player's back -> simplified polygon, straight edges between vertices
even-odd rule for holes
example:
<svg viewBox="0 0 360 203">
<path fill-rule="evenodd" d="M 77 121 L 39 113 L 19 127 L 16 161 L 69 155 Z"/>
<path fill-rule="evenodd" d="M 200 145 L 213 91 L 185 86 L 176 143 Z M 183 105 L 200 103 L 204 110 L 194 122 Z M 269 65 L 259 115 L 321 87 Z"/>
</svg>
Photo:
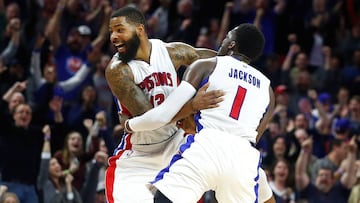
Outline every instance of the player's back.
<svg viewBox="0 0 360 203">
<path fill-rule="evenodd" d="M 215 69 L 207 80 L 211 83 L 207 91 L 219 89 L 225 91 L 224 101 L 219 104 L 219 107 L 211 109 L 201 110 L 197 116 L 196 114 L 196 120 L 198 131 L 205 128 L 217 129 L 237 135 L 242 136 L 252 142 L 255 142 L 257 134 L 256 130 L 265 112 L 270 100 L 269 91 L 270 81 L 262 73 L 251 66 L 241 61 L 230 56 L 218 56 Z M 205 84 L 206 80 L 202 82 Z"/>
</svg>

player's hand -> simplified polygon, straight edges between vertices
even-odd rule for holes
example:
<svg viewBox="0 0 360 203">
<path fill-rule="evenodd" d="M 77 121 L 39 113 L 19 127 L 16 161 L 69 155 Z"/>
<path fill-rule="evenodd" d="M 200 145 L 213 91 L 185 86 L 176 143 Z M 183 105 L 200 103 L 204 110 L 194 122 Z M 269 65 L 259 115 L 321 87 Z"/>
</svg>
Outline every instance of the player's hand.
<svg viewBox="0 0 360 203">
<path fill-rule="evenodd" d="M 209 83 L 209 82 L 202 87 L 198 90 L 196 95 L 195 96 L 192 101 L 192 107 L 194 111 L 197 111 L 202 109 L 206 109 L 218 107 L 220 102 L 224 101 L 223 96 L 226 94 L 221 90 L 215 90 L 207 91 L 208 88 L 210 84 Z"/>
</svg>

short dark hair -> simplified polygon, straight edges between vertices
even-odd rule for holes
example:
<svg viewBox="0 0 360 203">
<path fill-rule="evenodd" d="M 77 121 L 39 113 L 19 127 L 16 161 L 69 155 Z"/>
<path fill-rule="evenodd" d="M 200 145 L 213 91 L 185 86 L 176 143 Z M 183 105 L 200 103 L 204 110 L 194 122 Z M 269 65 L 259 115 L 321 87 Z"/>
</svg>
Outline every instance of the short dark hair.
<svg viewBox="0 0 360 203">
<path fill-rule="evenodd" d="M 331 140 L 330 145 L 330 151 L 333 150 L 334 147 L 337 146 L 335 147 L 339 147 L 345 142 L 343 140 L 335 138 L 336 139 Z"/>
<path fill-rule="evenodd" d="M 252 60 L 253 60 L 259 57 L 262 53 L 264 47 L 265 41 L 265 39 L 263 33 L 254 25 L 249 23 L 245 23 L 240 25 L 235 29 L 235 38 L 238 50 L 238 52 L 246 56 Z"/>
<path fill-rule="evenodd" d="M 143 24 L 144 26 L 146 25 L 146 21 L 144 16 L 142 12 L 136 8 L 131 6 L 125 6 L 127 7 L 123 7 L 113 12 L 111 18 L 124 16 L 125 17 L 127 22 L 131 24 Z"/>
</svg>

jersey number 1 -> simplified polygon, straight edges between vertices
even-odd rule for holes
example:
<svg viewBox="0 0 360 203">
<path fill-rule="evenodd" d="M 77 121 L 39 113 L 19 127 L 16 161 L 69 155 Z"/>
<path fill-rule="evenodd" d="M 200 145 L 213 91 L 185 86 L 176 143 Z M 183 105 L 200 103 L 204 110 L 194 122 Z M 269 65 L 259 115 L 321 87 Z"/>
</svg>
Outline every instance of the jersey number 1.
<svg viewBox="0 0 360 203">
<path fill-rule="evenodd" d="M 238 89 L 235 97 L 233 103 L 230 114 L 229 116 L 233 118 L 234 119 L 238 120 L 240 113 L 241 108 L 243 104 L 244 100 L 247 90 L 244 88 L 240 86 L 238 86 Z"/>
</svg>

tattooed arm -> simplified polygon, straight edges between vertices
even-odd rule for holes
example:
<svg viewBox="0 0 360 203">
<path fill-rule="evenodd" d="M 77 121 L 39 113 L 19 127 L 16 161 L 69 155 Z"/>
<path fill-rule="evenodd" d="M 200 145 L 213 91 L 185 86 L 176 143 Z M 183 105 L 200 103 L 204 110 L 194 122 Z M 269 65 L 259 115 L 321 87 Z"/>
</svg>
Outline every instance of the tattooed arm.
<svg viewBox="0 0 360 203">
<path fill-rule="evenodd" d="M 136 85 L 134 81 L 134 77 L 130 68 L 127 64 L 121 63 L 115 56 L 106 69 L 105 75 L 109 86 L 112 92 L 129 111 L 133 116 L 137 116 L 142 114 L 149 110 L 153 107 L 140 88 Z M 207 58 L 216 55 L 216 52 L 208 49 L 198 48 L 200 49 L 193 48 L 192 46 L 182 43 L 169 43 L 167 47 L 171 58 L 173 63 L 176 70 L 182 65 L 189 65 L 197 59 L 202 58 Z M 209 103 L 211 103 L 210 100 L 203 100 L 201 96 L 192 102 L 191 100 L 185 105 L 183 109 L 179 115 L 184 115 L 179 117 L 183 118 L 203 108 L 208 108 Z M 208 96 L 215 97 L 212 92 L 203 96 Z"/>
<path fill-rule="evenodd" d="M 141 89 L 135 84 L 134 79 L 133 73 L 128 65 L 118 60 L 115 55 L 109 64 L 105 72 L 106 79 L 110 88 L 112 92 L 129 111 L 133 116 L 140 115 L 152 108 L 153 108 L 149 101 Z"/>
<path fill-rule="evenodd" d="M 166 44 L 170 57 L 176 70 L 177 70 L 183 65 L 187 66 L 194 62 L 195 60 L 199 59 L 208 58 L 216 56 L 217 52 L 213 50 L 204 48 L 195 48 L 187 44 L 179 42 L 174 42 Z"/>
</svg>

